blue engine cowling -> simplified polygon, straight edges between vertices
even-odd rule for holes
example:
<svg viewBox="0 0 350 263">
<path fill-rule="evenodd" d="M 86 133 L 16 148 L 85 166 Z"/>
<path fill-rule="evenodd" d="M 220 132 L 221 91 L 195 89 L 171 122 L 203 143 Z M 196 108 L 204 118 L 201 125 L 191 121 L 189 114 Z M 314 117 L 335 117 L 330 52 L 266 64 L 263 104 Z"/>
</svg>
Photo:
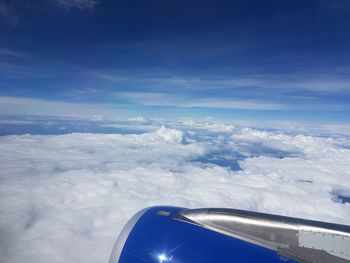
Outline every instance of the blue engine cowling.
<svg viewBox="0 0 350 263">
<path fill-rule="evenodd" d="M 189 220 L 182 220 L 178 216 L 180 212 L 184 208 L 172 207 L 151 207 L 140 211 L 130 220 L 121 233 L 113 249 L 109 263 L 163 263 L 167 262 L 176 263 L 232 263 L 236 262 L 247 263 L 289 263 L 299 262 L 278 254 L 276 250 L 271 249 L 231 236 L 205 228 Z"/>
</svg>

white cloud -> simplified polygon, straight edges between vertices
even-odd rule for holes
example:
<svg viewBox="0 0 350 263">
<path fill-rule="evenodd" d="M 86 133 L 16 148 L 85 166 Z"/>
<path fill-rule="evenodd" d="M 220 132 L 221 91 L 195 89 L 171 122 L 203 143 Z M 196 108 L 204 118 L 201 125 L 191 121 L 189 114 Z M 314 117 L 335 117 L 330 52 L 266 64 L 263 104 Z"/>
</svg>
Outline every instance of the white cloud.
<svg viewBox="0 0 350 263">
<path fill-rule="evenodd" d="M 229 207 L 274 213 L 350 224 L 350 205 L 336 201 L 335 192 L 350 193 L 350 188 L 346 183 L 350 178 L 350 142 L 348 138 L 326 138 L 262 131 L 222 124 L 187 122 L 177 124 L 165 123 L 166 129 L 160 124 L 157 131 L 136 135 L 71 134 L 60 136 L 29 135 L 0 137 L 0 227 L 0 262 L 7 262 L 107 262 L 114 240 L 129 217 L 139 209 L 152 205 L 174 205 L 188 207 Z M 197 159 L 213 152 L 223 150 L 225 155 L 246 156 L 238 160 L 242 170 L 237 171 Z"/>
<path fill-rule="evenodd" d="M 178 144 L 182 142 L 183 138 L 183 132 L 179 131 L 180 130 L 166 128 L 163 126 L 157 131 L 157 135 L 161 138 L 168 142 Z"/>
</svg>

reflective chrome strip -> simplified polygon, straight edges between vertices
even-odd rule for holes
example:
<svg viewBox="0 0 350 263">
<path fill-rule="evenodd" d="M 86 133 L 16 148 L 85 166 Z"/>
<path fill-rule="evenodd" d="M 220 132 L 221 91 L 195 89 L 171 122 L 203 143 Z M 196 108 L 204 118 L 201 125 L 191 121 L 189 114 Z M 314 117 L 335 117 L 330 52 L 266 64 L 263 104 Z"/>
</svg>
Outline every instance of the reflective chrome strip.
<svg viewBox="0 0 350 263">
<path fill-rule="evenodd" d="M 340 225 L 308 220 L 279 216 L 259 213 L 232 209 L 190 209 L 181 211 L 175 218 L 181 220 L 200 225 L 205 228 L 277 251 L 280 254 L 288 254 L 291 258 L 296 259 L 300 262 L 331 263 L 350 263 L 350 226 Z"/>
<path fill-rule="evenodd" d="M 133 228 L 141 217 L 145 214 L 145 212 L 149 210 L 151 208 L 145 208 L 136 213 L 128 222 L 124 227 L 122 230 L 115 243 L 109 260 L 109 263 L 118 263 L 119 261 L 120 256 L 125 244 L 126 240 L 128 239 L 129 235 Z"/>
</svg>

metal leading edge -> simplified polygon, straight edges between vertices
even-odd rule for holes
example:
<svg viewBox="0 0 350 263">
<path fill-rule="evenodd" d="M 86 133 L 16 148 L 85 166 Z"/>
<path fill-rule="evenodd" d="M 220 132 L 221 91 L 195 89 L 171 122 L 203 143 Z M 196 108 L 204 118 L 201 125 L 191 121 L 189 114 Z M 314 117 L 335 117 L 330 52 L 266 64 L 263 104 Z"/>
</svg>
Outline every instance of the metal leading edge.
<svg viewBox="0 0 350 263">
<path fill-rule="evenodd" d="M 341 225 L 309 220 L 259 213 L 233 209 L 185 209 L 176 216 L 176 219 L 189 222 L 214 231 L 227 235 L 277 251 L 281 255 L 298 261 L 302 263 L 350 263 L 350 226 Z"/>
<path fill-rule="evenodd" d="M 121 232 L 117 239 L 117 240 L 114 245 L 109 261 L 109 263 L 114 263 L 119 262 L 119 259 L 124 246 L 126 241 L 128 238 L 131 231 L 138 221 L 150 208 L 146 208 L 138 212 L 130 219 Z"/>
</svg>

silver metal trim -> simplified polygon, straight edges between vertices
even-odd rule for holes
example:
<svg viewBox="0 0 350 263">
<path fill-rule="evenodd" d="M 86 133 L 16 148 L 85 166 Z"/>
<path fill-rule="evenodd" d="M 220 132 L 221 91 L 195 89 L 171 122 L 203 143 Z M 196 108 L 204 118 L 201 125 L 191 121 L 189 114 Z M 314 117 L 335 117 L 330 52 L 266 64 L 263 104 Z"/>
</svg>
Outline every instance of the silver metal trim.
<svg viewBox="0 0 350 263">
<path fill-rule="evenodd" d="M 150 209 L 150 207 L 141 210 L 134 215 L 127 223 L 122 230 L 117 239 L 113 247 L 112 252 L 110 256 L 109 263 L 118 263 L 119 261 L 120 256 L 125 244 L 126 240 L 128 239 L 129 235 L 133 228 L 141 217 Z"/>
<path fill-rule="evenodd" d="M 177 216 L 176 219 L 193 223 L 205 228 L 236 238 L 267 248 L 277 251 L 281 255 L 285 255 L 300 262 L 327 263 L 350 263 L 350 226 L 340 225 L 322 222 L 267 214 L 231 209 L 214 209 L 189 209 L 181 211 Z"/>
</svg>

